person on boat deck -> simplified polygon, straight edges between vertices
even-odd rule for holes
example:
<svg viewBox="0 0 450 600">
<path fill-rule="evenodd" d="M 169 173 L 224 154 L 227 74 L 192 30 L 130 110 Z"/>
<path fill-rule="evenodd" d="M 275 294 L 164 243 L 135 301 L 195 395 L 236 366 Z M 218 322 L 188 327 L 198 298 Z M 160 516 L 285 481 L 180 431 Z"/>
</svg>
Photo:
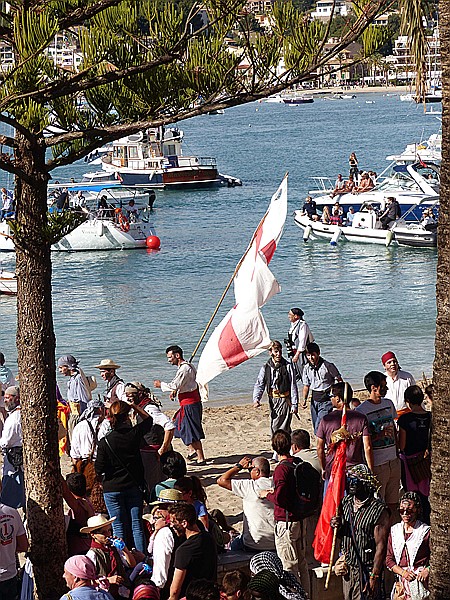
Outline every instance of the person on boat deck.
<svg viewBox="0 0 450 600">
<path fill-rule="evenodd" d="M 401 215 L 401 210 L 398 201 L 393 197 L 389 197 L 385 200 L 387 200 L 385 209 L 380 216 L 380 221 L 382 225 L 383 229 L 389 229 L 389 224 L 397 220 Z"/>
<path fill-rule="evenodd" d="M 331 216 L 329 207 L 328 206 L 324 206 L 321 218 L 322 223 L 329 224 Z"/>
<path fill-rule="evenodd" d="M 113 213 L 113 208 L 112 206 L 108 204 L 106 195 L 103 195 L 98 201 L 97 206 L 98 212 L 98 216 L 101 218 L 107 217 L 112 215 Z"/>
<path fill-rule="evenodd" d="M 130 220 L 136 221 L 139 213 L 139 210 L 135 203 L 135 199 L 130 199 L 128 204 L 124 207 L 125 209 L 127 218 Z"/>
<path fill-rule="evenodd" d="M 1 188 L 2 209 L 0 213 L 0 221 L 3 221 L 5 218 L 12 217 L 14 213 L 14 206 L 13 195 L 11 191 L 6 190 L 6 188 Z"/>
<path fill-rule="evenodd" d="M 350 178 L 352 176 L 355 178 L 357 178 L 359 172 L 358 167 L 358 161 L 355 153 L 353 152 L 352 152 L 349 158 L 349 167 L 350 169 L 349 174 Z"/>
<path fill-rule="evenodd" d="M 436 231 L 438 224 L 433 212 L 432 208 L 428 208 L 423 211 L 421 222 L 425 229 L 429 231 Z"/>
<path fill-rule="evenodd" d="M 305 202 L 302 209 L 302 215 L 307 215 L 311 220 L 315 216 L 317 216 L 317 210 L 316 203 L 312 198 L 311 196 L 307 196 L 305 200 Z"/>
<path fill-rule="evenodd" d="M 172 399 L 178 396 L 180 407 L 173 420 L 176 426 L 175 437 L 181 438 L 183 442 L 191 451 L 189 459 L 197 458 L 197 464 L 204 464 L 205 459 L 201 440 L 205 437 L 202 425 L 202 404 L 196 378 L 196 370 L 193 365 L 183 359 L 183 350 L 177 345 L 171 345 L 166 350 L 167 359 L 169 363 L 177 367 L 177 372 L 174 379 L 169 383 L 154 379 L 154 386 L 165 392 L 169 392 Z"/>
<path fill-rule="evenodd" d="M 343 216 L 344 212 L 344 211 L 339 202 L 340 201 L 336 201 L 333 206 L 332 212 L 334 215 L 335 210 L 337 210 L 339 214 L 339 216 Z"/>
<path fill-rule="evenodd" d="M 363 193 L 370 190 L 374 187 L 374 185 L 372 180 L 367 172 L 363 172 L 361 176 L 361 179 L 359 184 L 353 191 L 354 195 L 355 194 Z"/>
<path fill-rule="evenodd" d="M 73 199 L 73 204 L 74 208 L 83 207 L 86 205 L 86 200 L 81 190 L 80 189 Z"/>
<path fill-rule="evenodd" d="M 333 211 L 333 215 L 330 218 L 330 224 L 335 225 L 342 226 L 342 219 L 340 215 L 339 210 L 335 208 Z"/>
<path fill-rule="evenodd" d="M 346 216 L 347 225 L 350 226 L 352 225 L 354 218 L 355 214 L 355 210 L 353 206 L 350 206 Z"/>
<path fill-rule="evenodd" d="M 56 206 L 58 211 L 62 211 L 68 209 L 69 207 L 69 193 L 67 188 L 63 188 L 63 190 L 56 200 Z"/>
<path fill-rule="evenodd" d="M 352 193 L 355 187 L 355 181 L 353 175 L 350 175 L 348 179 L 345 183 L 344 193 Z"/>
<path fill-rule="evenodd" d="M 333 198 L 337 195 L 341 195 L 346 192 L 345 191 L 345 182 L 343 179 L 342 174 L 338 174 L 335 184 L 335 187 L 333 191 L 330 196 Z"/>
</svg>

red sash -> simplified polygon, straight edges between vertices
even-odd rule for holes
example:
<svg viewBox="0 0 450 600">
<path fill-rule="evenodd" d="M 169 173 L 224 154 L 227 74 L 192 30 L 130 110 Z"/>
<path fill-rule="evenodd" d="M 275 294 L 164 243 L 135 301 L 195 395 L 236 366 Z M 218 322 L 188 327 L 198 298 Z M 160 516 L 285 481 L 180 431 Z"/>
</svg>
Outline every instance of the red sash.
<svg viewBox="0 0 450 600">
<path fill-rule="evenodd" d="M 178 393 L 178 397 L 180 408 L 174 416 L 173 420 L 178 430 L 181 430 L 181 425 L 185 415 L 184 407 L 188 405 L 192 405 L 201 402 L 201 399 L 198 387 L 196 389 L 191 391 L 182 393 Z"/>
</svg>

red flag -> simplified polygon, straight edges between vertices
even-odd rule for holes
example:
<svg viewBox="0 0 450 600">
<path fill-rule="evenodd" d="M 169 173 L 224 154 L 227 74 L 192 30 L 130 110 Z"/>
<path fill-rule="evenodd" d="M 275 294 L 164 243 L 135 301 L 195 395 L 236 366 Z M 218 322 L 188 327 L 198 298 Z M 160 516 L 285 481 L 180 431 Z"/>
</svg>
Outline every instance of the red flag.
<svg viewBox="0 0 450 600">
<path fill-rule="evenodd" d="M 341 440 L 337 446 L 328 487 L 326 493 L 321 512 L 315 532 L 313 544 L 315 559 L 324 564 L 330 564 L 333 538 L 333 530 L 330 525 L 330 521 L 335 515 L 345 493 L 347 452 L 346 441 Z M 341 422 L 341 427 L 346 427 L 347 418 L 345 408 L 343 408 Z"/>
</svg>

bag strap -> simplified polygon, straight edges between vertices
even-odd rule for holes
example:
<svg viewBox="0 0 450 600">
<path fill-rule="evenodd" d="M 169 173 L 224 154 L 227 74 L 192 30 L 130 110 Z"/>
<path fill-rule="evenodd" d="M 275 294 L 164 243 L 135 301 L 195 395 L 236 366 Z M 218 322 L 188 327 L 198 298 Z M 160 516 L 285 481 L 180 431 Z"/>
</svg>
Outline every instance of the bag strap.
<svg viewBox="0 0 450 600">
<path fill-rule="evenodd" d="M 125 469 L 134 483 L 140 490 L 143 493 L 148 493 L 147 485 L 145 480 L 143 484 L 139 484 L 134 476 L 129 469 L 113 449 L 108 439 L 110 432 L 104 437 L 106 443 L 112 454 L 123 468 Z"/>
<path fill-rule="evenodd" d="M 100 417 L 97 423 L 95 430 L 94 429 L 91 422 L 87 419 L 86 420 L 94 439 L 94 443 L 91 451 L 89 455 L 89 460 L 92 460 L 95 451 L 98 445 L 98 435 L 100 427 L 104 419 L 103 417 Z"/>
</svg>

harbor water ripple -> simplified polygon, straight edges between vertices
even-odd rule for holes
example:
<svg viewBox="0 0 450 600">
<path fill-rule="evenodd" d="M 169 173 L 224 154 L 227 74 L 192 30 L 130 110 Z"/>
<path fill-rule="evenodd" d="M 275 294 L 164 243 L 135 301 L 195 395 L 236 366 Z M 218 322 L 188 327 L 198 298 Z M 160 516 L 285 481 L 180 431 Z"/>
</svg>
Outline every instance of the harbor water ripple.
<svg viewBox="0 0 450 600">
<path fill-rule="evenodd" d="M 126 380 L 138 379 L 150 384 L 154 378 L 170 379 L 174 373 L 163 352 L 168 344 L 179 343 L 189 357 L 269 201 L 285 172 L 289 171 L 289 213 L 283 237 L 270 265 L 283 290 L 262 309 L 272 337 L 283 340 L 288 328 L 287 312 L 291 306 L 301 306 L 325 358 L 334 362 L 348 381 L 359 385 L 367 371 L 381 368 L 380 355 L 388 349 L 397 352 L 401 366 L 420 378 L 424 370 L 430 376 L 434 352 L 436 252 L 431 250 L 343 244 L 335 248 L 324 242 L 303 243 L 300 229 L 293 222 L 292 214 L 312 186 L 309 176 L 347 174 L 349 153 L 355 150 L 361 168 L 380 171 L 388 165 L 385 156 L 402 151 L 407 143 L 427 138 L 440 127 L 435 117 L 423 114 L 423 108 L 401 101 L 395 96 L 362 94 L 355 100 L 316 100 L 314 104 L 292 107 L 274 104 L 254 104 L 227 110 L 223 115 L 199 117 L 179 124 L 185 133 L 184 153 L 217 157 L 221 172 L 241 178 L 245 184 L 240 188 L 178 192 L 158 192 L 153 221 L 163 246 L 159 253 L 143 250 L 53 255 L 53 303 L 58 355 L 70 352 L 80 359 L 83 369 L 90 375 L 101 358 L 111 357 L 122 365 L 119 374 Z M 218 377 L 210 386 L 211 402 L 251 401 L 252 388 L 261 364 L 267 358 L 263 355 Z M 13 368 L 17 355 L 15 347 L 16 312 L 14 299 L 0 296 L 1 348 Z M 54 179 L 80 178 L 87 169 L 83 162 L 54 173 Z M 231 290 L 216 317 L 215 325 L 234 303 Z M 3 268 L 13 267 L 13 256 L 2 256 Z"/>
</svg>

